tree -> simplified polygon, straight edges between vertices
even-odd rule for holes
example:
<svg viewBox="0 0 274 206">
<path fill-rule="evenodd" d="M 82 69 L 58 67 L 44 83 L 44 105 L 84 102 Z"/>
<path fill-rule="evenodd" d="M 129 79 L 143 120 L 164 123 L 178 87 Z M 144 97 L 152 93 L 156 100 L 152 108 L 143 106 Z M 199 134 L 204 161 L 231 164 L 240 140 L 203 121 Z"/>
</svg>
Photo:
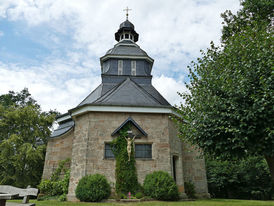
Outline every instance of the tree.
<svg viewBox="0 0 274 206">
<path fill-rule="evenodd" d="M 209 192 L 213 198 L 221 198 L 244 199 L 259 199 L 266 200 L 271 198 L 271 179 L 267 165 L 265 161 L 262 157 L 248 157 L 244 159 L 240 160 L 228 161 L 224 161 L 213 159 L 207 156 L 206 161 L 207 176 L 208 186 Z"/>
<path fill-rule="evenodd" d="M 274 184 L 274 110 L 274 83 L 273 78 L 274 74 L 273 67 L 273 16 L 274 2 L 267 0 L 246 0 L 241 2 L 242 8 L 234 16 L 230 11 L 226 11 L 222 16 L 224 19 L 224 24 L 222 36 L 222 42 L 220 46 L 215 46 L 213 42 L 206 52 L 202 52 L 202 57 L 198 59 L 189 66 L 190 72 L 190 81 L 187 85 L 189 93 L 180 94 L 185 101 L 185 105 L 178 107 L 178 113 L 182 116 L 182 121 L 178 121 L 180 129 L 180 136 L 195 145 L 203 149 L 204 152 L 209 154 L 214 157 L 220 157 L 224 159 L 241 158 L 251 155 L 264 156 L 268 164 L 272 178 L 272 183 Z"/>
<path fill-rule="evenodd" d="M 20 187 L 25 187 L 29 185 L 35 186 L 39 184 L 43 169 L 44 159 L 47 139 L 50 135 L 50 127 L 51 127 L 57 112 L 53 111 L 47 112 L 42 112 L 39 106 L 29 93 L 26 88 L 19 93 L 11 92 L 0 96 L 0 184 L 8 184 Z"/>
</svg>

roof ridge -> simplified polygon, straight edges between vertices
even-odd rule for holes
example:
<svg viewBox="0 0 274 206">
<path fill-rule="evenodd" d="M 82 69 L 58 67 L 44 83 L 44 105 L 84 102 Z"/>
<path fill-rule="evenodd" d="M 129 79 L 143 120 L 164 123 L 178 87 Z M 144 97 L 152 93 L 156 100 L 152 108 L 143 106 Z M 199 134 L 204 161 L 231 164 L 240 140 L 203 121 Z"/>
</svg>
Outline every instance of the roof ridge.
<svg viewBox="0 0 274 206">
<path fill-rule="evenodd" d="M 142 90 L 150 96 L 160 104 L 162 105 L 163 104 L 159 101 L 152 95 L 148 92 L 141 86 L 138 84 L 133 80 L 131 80 L 134 84 L 135 82 L 135 86 L 136 85 Z M 151 84 L 151 86 L 152 86 L 152 85 Z"/>
<path fill-rule="evenodd" d="M 90 94 L 91 95 L 104 83 L 99 84 L 92 92 L 91 92 L 85 97 L 87 98 L 83 98 L 85 99 L 81 101 L 77 106 L 77 107 L 81 105 L 89 96 L 90 98 Z"/>
</svg>

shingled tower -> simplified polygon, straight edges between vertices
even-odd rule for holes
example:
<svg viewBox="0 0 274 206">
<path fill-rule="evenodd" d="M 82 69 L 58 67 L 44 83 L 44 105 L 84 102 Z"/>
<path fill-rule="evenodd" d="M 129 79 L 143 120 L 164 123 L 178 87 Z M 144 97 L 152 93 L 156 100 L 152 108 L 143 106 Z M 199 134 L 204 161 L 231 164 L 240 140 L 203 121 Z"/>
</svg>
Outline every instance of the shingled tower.
<svg viewBox="0 0 274 206">
<path fill-rule="evenodd" d="M 115 183 L 115 160 L 109 144 L 117 135 L 120 129 L 127 124 L 131 124 L 133 132 L 137 137 L 135 141 L 135 151 L 136 165 L 138 176 L 138 181 L 142 184 L 146 175 L 154 171 L 162 170 L 168 172 L 175 180 L 181 193 L 184 194 L 184 181 L 191 181 L 195 184 L 197 192 L 202 196 L 208 196 L 207 185 L 204 161 L 195 150 L 182 143 L 182 142 L 177 136 L 177 130 L 174 124 L 170 119 L 170 115 L 175 115 L 170 104 L 165 99 L 151 84 L 152 77 L 151 72 L 154 60 L 135 43 L 139 40 L 139 35 L 135 30 L 134 26 L 127 18 L 120 26 L 118 30 L 115 34 L 115 39 L 118 43 L 114 47 L 107 51 L 104 56 L 100 58 L 102 83 L 93 91 L 76 107 L 70 110 L 57 118 L 59 126 L 52 134 L 48 143 L 43 178 L 49 178 L 60 160 L 71 158 L 70 168 L 71 172 L 68 199 L 75 200 L 75 189 L 80 179 L 85 175 L 99 173 L 104 175 L 108 178 L 109 182 Z"/>
</svg>

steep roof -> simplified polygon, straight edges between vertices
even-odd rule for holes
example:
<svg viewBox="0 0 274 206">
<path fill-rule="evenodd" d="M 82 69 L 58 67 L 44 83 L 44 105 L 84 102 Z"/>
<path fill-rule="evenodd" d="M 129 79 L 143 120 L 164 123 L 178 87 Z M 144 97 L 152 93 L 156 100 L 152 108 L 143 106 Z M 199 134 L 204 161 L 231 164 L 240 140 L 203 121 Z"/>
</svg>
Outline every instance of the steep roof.
<svg viewBox="0 0 274 206">
<path fill-rule="evenodd" d="M 119 84 L 115 85 L 107 85 L 102 84 L 97 87 L 87 98 L 78 105 L 78 107 L 85 105 L 95 104 L 96 105 L 111 105 L 134 106 L 171 106 L 159 93 L 152 85 L 140 85 L 136 83 L 129 77 Z"/>
<path fill-rule="evenodd" d="M 114 45 L 114 47 L 106 52 L 106 55 L 125 55 L 142 56 L 148 56 L 146 52 L 143 50 L 136 44 L 131 41 L 127 40 L 124 40 Z"/>
</svg>

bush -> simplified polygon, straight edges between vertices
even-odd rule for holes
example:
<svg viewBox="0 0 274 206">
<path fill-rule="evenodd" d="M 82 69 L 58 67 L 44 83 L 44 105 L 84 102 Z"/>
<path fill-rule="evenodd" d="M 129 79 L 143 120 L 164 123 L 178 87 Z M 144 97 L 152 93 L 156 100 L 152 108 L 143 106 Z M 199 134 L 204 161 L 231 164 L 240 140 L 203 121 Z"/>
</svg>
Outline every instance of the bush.
<svg viewBox="0 0 274 206">
<path fill-rule="evenodd" d="M 217 198 L 256 199 L 271 199 L 271 178 L 265 160 L 261 157 L 250 157 L 244 160 L 230 161 L 223 161 L 208 159 L 206 160 L 207 170 L 207 175 L 209 191 L 212 197 Z"/>
<path fill-rule="evenodd" d="M 168 173 L 161 171 L 157 171 L 147 175 L 144 181 L 143 187 L 144 189 L 144 194 L 158 200 L 178 200 L 179 198 L 179 194 L 177 186 L 173 179 Z"/>
<path fill-rule="evenodd" d="M 65 159 L 67 160 L 60 161 L 58 167 L 51 177 L 50 180 L 45 179 L 41 181 L 38 187 L 40 189 L 40 193 L 45 195 L 46 197 L 61 196 L 63 196 L 58 199 L 64 201 L 65 198 L 67 193 L 68 193 L 68 189 L 70 176 L 70 170 L 65 168 L 64 165 L 68 163 L 71 160 L 69 159 Z M 60 177 L 62 172 L 64 174 L 63 178 Z M 41 201 L 43 199 L 42 197 Z"/>
<path fill-rule="evenodd" d="M 61 182 L 62 181 L 58 181 L 54 182 L 53 180 L 52 185 L 52 190 L 50 191 L 50 195 L 53 196 L 62 195 L 63 193 L 63 188 Z"/>
<path fill-rule="evenodd" d="M 61 201 L 66 201 L 67 199 L 66 194 L 63 194 L 59 196 L 58 200 Z"/>
<path fill-rule="evenodd" d="M 185 182 L 184 184 L 185 188 L 185 192 L 188 197 L 188 198 L 192 198 L 192 199 L 196 198 L 196 193 L 194 184 L 191 182 Z"/>
<path fill-rule="evenodd" d="M 137 199 L 140 199 L 144 197 L 143 193 L 141 192 L 137 192 L 135 196 Z"/>
<path fill-rule="evenodd" d="M 40 194 L 49 194 L 50 192 L 51 190 L 52 192 L 52 182 L 49 180 L 46 179 L 42 180 L 38 186 L 38 187 L 40 190 Z"/>
<path fill-rule="evenodd" d="M 110 196 L 111 190 L 110 186 L 105 177 L 105 176 L 99 174 L 96 174 L 92 175 L 88 175 L 83 177 L 79 182 L 76 189 L 75 194 L 76 192 L 76 196 L 80 201 L 89 202 L 97 202 L 106 199 Z"/>
</svg>

